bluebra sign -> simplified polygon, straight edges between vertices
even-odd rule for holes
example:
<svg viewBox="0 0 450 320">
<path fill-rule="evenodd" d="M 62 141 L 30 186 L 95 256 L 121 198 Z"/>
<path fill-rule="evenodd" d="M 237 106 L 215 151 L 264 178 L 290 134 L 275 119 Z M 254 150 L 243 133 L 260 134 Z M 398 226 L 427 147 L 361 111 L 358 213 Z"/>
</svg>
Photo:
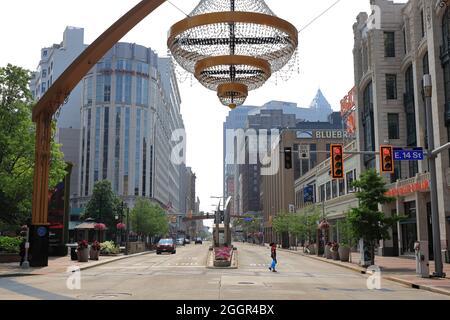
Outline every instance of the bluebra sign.
<svg viewBox="0 0 450 320">
<path fill-rule="evenodd" d="M 301 131 L 297 131 L 296 137 L 299 139 L 344 139 L 342 138 L 349 139 L 354 139 L 355 137 L 354 135 L 342 130 L 299 130 Z"/>
</svg>

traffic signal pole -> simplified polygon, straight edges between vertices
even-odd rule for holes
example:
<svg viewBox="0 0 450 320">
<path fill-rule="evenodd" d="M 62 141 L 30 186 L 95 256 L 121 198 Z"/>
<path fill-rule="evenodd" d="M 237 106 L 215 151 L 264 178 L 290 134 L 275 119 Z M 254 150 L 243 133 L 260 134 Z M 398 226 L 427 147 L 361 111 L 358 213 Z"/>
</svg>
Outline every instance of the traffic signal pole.
<svg viewBox="0 0 450 320">
<path fill-rule="evenodd" d="M 431 201 L 432 219 L 433 241 L 435 272 L 433 276 L 440 278 L 445 278 L 445 275 L 443 271 L 443 265 L 441 252 L 440 233 L 438 205 L 437 188 L 437 180 L 436 159 L 438 154 L 434 153 L 433 151 L 435 147 L 432 113 L 432 106 L 431 102 L 432 94 L 432 87 L 431 76 L 428 74 L 423 77 L 425 100 L 425 104 L 427 123 L 428 148 L 432 151 L 428 153 L 428 157 L 430 172 L 430 191 Z"/>
</svg>

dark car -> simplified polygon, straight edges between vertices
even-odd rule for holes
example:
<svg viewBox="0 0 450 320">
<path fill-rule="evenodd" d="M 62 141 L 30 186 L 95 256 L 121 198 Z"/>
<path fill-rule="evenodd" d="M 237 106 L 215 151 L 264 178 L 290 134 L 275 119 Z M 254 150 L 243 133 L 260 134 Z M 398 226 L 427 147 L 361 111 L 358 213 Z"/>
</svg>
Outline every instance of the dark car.
<svg viewBox="0 0 450 320">
<path fill-rule="evenodd" d="M 196 238 L 195 240 L 195 244 L 202 244 L 203 240 L 202 242 L 202 238 Z"/>
<path fill-rule="evenodd" d="M 158 255 L 162 253 L 163 252 L 168 252 L 172 254 L 175 254 L 176 252 L 176 245 L 173 239 L 161 239 L 158 243 L 157 245 L 156 252 Z"/>
</svg>

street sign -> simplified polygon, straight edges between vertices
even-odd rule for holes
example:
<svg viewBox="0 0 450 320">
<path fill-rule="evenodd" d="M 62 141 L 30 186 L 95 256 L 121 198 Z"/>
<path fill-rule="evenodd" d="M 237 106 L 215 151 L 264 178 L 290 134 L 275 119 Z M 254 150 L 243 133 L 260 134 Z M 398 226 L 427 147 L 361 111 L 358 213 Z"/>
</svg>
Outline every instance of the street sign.
<svg viewBox="0 0 450 320">
<path fill-rule="evenodd" d="M 253 218 L 245 218 L 244 221 L 247 222 L 252 222 L 253 220 Z"/>
<path fill-rule="evenodd" d="M 308 144 L 303 144 L 299 145 L 299 158 L 305 160 L 309 160 L 310 158 L 310 145 Z"/>
<path fill-rule="evenodd" d="M 394 160 L 399 161 L 417 161 L 424 160 L 424 153 L 423 148 L 415 148 L 411 150 L 405 150 L 401 148 L 394 148 Z"/>
</svg>

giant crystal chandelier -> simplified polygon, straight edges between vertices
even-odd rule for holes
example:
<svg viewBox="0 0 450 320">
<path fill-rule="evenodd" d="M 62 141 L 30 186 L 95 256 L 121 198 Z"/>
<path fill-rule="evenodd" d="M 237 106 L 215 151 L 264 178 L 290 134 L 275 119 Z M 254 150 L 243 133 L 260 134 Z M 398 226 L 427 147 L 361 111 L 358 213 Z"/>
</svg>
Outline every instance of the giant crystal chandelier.
<svg viewBox="0 0 450 320">
<path fill-rule="evenodd" d="M 263 0 L 202 0 L 187 18 L 173 25 L 169 32 L 168 47 L 176 61 L 188 72 L 194 75 L 199 82 L 207 88 L 216 91 L 221 103 L 233 109 L 245 102 L 249 91 L 260 87 L 270 78 L 272 74 L 282 69 L 289 61 L 296 51 L 298 44 L 298 31 L 292 24 L 275 16 Z"/>
</svg>

